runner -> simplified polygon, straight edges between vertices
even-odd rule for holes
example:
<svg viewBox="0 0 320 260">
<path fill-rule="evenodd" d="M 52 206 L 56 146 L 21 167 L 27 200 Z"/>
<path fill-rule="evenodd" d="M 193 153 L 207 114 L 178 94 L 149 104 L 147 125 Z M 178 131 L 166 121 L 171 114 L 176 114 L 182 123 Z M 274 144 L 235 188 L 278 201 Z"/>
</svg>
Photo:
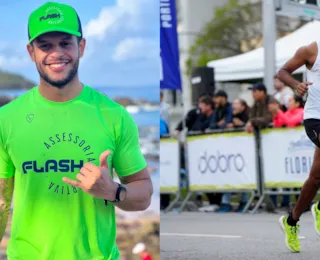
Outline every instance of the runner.
<svg viewBox="0 0 320 260">
<path fill-rule="evenodd" d="M 313 200 L 318 190 L 320 183 L 320 141 L 319 137 L 320 131 L 320 55 L 318 54 L 320 49 L 320 42 L 314 42 L 309 45 L 299 48 L 295 54 L 280 70 L 277 76 L 282 81 L 296 90 L 297 94 L 304 96 L 308 91 L 308 95 L 304 111 L 304 125 L 306 133 L 310 139 L 316 146 L 313 164 L 308 179 L 304 184 L 296 204 L 288 216 L 283 216 L 279 219 L 280 225 L 285 234 L 285 239 L 287 247 L 293 252 L 300 252 L 300 242 L 298 236 L 299 230 L 299 226 L 297 223 L 300 217 Z M 303 65 L 307 66 L 307 82 L 300 82 L 293 78 L 292 73 Z M 312 207 L 312 214 L 314 218 L 316 231 L 320 236 L 320 205 L 318 201 Z"/>
<path fill-rule="evenodd" d="M 149 206 L 152 193 L 152 184 L 146 166 L 146 162 L 140 150 L 137 126 L 126 109 L 88 86 L 81 83 L 78 76 L 79 59 L 83 56 L 86 42 L 82 35 L 81 23 L 77 13 L 71 6 L 51 2 L 43 5 L 30 14 L 28 26 L 29 38 L 28 51 L 39 72 L 40 83 L 26 93 L 0 109 L 0 241 L 3 237 L 7 221 L 13 192 L 14 192 L 14 206 L 11 235 L 7 250 L 8 259 L 33 260 L 74 260 L 95 259 L 116 260 L 120 258 L 116 242 L 115 206 L 128 211 L 141 211 Z M 113 168 L 121 181 L 120 185 L 113 181 Z"/>
</svg>

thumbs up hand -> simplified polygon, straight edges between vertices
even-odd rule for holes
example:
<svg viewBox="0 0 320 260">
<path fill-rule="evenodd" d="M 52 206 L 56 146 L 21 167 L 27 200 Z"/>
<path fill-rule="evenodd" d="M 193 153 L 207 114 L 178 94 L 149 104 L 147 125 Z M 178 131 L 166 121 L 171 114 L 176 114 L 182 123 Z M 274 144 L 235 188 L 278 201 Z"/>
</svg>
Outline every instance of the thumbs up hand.
<svg viewBox="0 0 320 260">
<path fill-rule="evenodd" d="M 115 200 L 116 192 L 119 185 L 113 181 L 110 175 L 110 171 L 108 166 L 107 159 L 111 152 L 107 150 L 100 155 L 100 166 L 97 166 L 91 163 L 85 163 L 76 176 L 76 180 L 72 180 L 68 178 L 64 177 L 62 180 L 66 183 L 74 186 L 79 188 L 95 197 L 100 198 L 111 201 Z"/>
</svg>

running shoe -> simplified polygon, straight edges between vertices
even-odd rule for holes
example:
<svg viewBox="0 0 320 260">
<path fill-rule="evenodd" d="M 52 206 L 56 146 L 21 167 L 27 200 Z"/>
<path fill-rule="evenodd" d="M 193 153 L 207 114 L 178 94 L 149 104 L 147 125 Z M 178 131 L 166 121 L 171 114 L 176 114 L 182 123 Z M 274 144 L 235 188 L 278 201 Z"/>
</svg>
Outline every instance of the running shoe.
<svg viewBox="0 0 320 260">
<path fill-rule="evenodd" d="M 315 229 L 317 234 L 320 236 L 320 210 L 318 208 L 319 200 L 318 202 L 312 205 L 311 210 L 314 220 Z"/>
<path fill-rule="evenodd" d="M 287 222 L 287 216 L 281 216 L 279 220 L 280 226 L 285 235 L 285 242 L 288 249 L 292 252 L 296 253 L 300 252 L 300 242 L 298 237 L 299 233 L 299 225 L 294 226 L 290 226 Z"/>
</svg>

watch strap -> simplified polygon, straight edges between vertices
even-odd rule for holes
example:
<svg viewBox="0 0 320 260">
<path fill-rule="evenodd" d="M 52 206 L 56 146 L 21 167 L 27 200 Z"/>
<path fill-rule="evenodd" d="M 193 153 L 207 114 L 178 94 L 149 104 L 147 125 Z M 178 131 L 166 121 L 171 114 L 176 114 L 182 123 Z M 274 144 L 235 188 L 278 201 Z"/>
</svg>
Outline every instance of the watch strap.
<svg viewBox="0 0 320 260">
<path fill-rule="evenodd" d="M 118 188 L 117 188 L 115 200 L 111 201 L 105 200 L 105 204 L 107 207 L 108 203 L 109 202 L 119 202 L 120 200 L 120 193 L 122 189 L 122 185 L 120 183 L 116 183 L 118 184 Z"/>
<path fill-rule="evenodd" d="M 122 189 L 122 185 L 119 183 L 118 182 L 118 187 L 116 193 L 116 197 L 114 201 L 112 202 L 119 202 L 120 200 L 120 193 Z"/>
</svg>

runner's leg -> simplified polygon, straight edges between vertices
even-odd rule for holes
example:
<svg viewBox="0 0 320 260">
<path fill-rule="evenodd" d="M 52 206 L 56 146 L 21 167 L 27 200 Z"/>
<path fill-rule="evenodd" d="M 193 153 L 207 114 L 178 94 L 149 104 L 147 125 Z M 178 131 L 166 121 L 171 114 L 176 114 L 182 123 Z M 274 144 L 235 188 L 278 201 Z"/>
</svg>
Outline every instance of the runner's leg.
<svg viewBox="0 0 320 260">
<path fill-rule="evenodd" d="M 283 231 L 285 235 L 285 241 L 286 245 L 290 251 L 295 252 L 300 252 L 300 243 L 298 235 L 299 233 L 299 226 L 297 223 L 300 217 L 309 205 L 316 195 L 319 188 L 320 182 L 320 144 L 319 140 L 320 126 L 320 120 L 309 119 L 311 120 L 305 120 L 304 122 L 306 133 L 310 139 L 316 146 L 312 166 L 308 178 L 304 184 L 298 199 L 293 209 L 288 216 L 281 216 L 279 220 L 280 226 Z M 317 209 L 319 203 L 312 206 L 312 213 L 314 218 L 315 228 L 317 233 L 320 234 L 320 210 Z"/>
<path fill-rule="evenodd" d="M 320 182 L 320 148 L 318 147 L 317 146 L 314 154 L 314 158 L 313 162 L 308 179 L 307 180 L 304 184 L 298 199 L 292 211 L 292 215 L 291 216 L 294 221 L 298 221 L 300 217 L 313 200 L 319 188 Z"/>
</svg>

